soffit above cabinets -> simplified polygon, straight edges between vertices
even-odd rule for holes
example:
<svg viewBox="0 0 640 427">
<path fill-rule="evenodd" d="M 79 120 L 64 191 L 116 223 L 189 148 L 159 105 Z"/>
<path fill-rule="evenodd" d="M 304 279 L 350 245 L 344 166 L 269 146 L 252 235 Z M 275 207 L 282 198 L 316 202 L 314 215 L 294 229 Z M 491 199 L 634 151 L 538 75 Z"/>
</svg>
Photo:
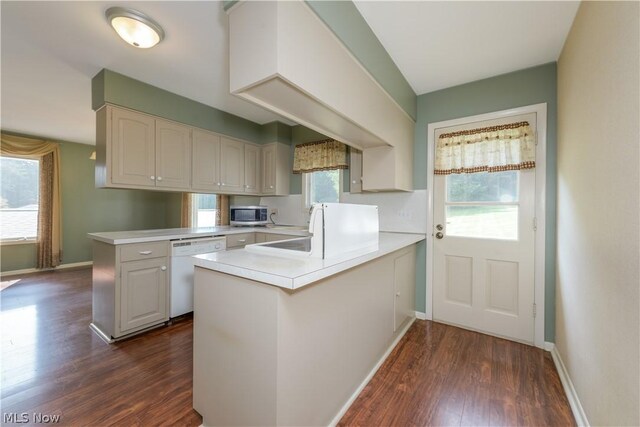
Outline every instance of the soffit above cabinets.
<svg viewBox="0 0 640 427">
<path fill-rule="evenodd" d="M 417 94 L 421 94 L 542 64 L 557 61 L 577 11 L 580 2 L 576 1 L 401 1 L 376 1 L 354 0 L 357 8 Z"/>
</svg>

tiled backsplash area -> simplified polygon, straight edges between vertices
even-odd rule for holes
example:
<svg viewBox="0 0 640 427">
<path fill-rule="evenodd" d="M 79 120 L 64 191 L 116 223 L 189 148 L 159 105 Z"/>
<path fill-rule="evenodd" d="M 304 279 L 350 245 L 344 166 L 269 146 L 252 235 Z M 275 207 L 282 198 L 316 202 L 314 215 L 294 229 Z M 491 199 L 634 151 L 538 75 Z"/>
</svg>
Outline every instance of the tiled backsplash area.
<svg viewBox="0 0 640 427">
<path fill-rule="evenodd" d="M 346 203 L 377 205 L 379 209 L 380 231 L 426 233 L 427 205 L 427 190 L 418 190 L 409 193 L 400 192 L 378 193 L 363 193 L 357 194 L 341 193 L 341 202 Z M 308 211 L 304 208 L 301 194 L 281 197 L 264 197 L 260 198 L 260 204 L 278 210 L 278 214 L 273 216 L 276 223 L 290 225 L 307 225 L 308 217 Z"/>
</svg>

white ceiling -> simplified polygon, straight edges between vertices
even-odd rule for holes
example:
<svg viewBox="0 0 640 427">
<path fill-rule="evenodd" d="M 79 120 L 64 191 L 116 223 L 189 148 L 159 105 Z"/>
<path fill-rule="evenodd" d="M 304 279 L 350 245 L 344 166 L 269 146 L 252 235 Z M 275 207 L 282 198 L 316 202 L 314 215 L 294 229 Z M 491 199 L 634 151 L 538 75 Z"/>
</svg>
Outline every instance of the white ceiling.
<svg viewBox="0 0 640 427">
<path fill-rule="evenodd" d="M 88 144 L 95 143 L 95 116 L 91 108 L 91 78 L 104 67 L 214 107 L 260 123 L 278 120 L 291 124 L 285 119 L 229 94 L 227 18 L 219 1 L 104 2 L 100 1 L 1 1 L 1 103 L 0 126 L 5 130 Z M 356 5 L 416 92 L 423 93 L 551 61 L 557 60 L 577 8 L 578 3 L 542 2 L 370 2 L 356 1 Z M 133 7 L 149 15 L 163 26 L 167 37 L 157 46 L 148 50 L 136 49 L 120 40 L 104 19 L 104 11 L 111 6 Z"/>
<path fill-rule="evenodd" d="M 260 123 L 276 120 L 291 123 L 270 112 L 229 94 L 227 19 L 220 2 L 109 2 L 73 1 L 57 2 L 1 1 L 1 129 L 89 144 L 95 144 L 95 115 L 91 108 L 91 78 L 104 67 L 214 107 Z M 158 46 L 147 50 L 131 47 L 120 39 L 107 23 L 103 12 L 110 6 L 126 6 L 141 10 L 161 24 L 167 36 Z"/>
<path fill-rule="evenodd" d="M 421 94 L 557 60 L 578 8 L 580 2 L 544 1 L 498 1 L 494 2 L 476 1 L 356 1 L 356 6 L 416 93 Z"/>
</svg>

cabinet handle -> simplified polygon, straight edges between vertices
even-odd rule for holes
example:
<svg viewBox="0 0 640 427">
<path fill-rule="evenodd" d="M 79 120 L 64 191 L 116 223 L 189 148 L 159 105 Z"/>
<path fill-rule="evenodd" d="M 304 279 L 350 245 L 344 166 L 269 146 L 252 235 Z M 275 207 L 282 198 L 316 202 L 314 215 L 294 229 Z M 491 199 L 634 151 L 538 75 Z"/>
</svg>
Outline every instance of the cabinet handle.
<svg viewBox="0 0 640 427">
<path fill-rule="evenodd" d="M 163 180 L 162 179 L 162 177 L 158 176 L 157 179 L 159 181 Z"/>
<path fill-rule="evenodd" d="M 238 242 L 241 243 L 245 243 L 246 241 L 246 239 L 239 239 Z"/>
<path fill-rule="evenodd" d="M 165 266 L 161 266 L 161 270 L 164 271 L 166 271 L 167 267 Z"/>
<path fill-rule="evenodd" d="M 274 188 L 272 184 L 269 188 L 272 189 Z"/>
<path fill-rule="evenodd" d="M 400 292 L 397 292 L 396 295 L 396 297 L 399 297 L 400 296 Z"/>
<path fill-rule="evenodd" d="M 152 254 L 152 251 L 148 250 L 146 251 L 140 251 L 139 254 L 142 255 L 148 255 Z"/>
<path fill-rule="evenodd" d="M 225 186 L 225 183 L 221 183 L 221 186 Z"/>
<path fill-rule="evenodd" d="M 155 180 L 155 176 L 150 176 L 151 181 L 152 180 Z"/>
<path fill-rule="evenodd" d="M 216 185 L 219 186 L 222 184 L 219 182 L 217 182 Z"/>
</svg>

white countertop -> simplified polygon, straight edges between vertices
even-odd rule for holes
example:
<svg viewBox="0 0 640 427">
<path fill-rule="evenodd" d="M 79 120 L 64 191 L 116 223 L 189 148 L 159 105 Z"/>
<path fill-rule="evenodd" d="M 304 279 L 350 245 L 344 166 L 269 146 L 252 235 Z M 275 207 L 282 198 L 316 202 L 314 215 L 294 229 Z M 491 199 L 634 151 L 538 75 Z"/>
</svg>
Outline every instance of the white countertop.
<svg viewBox="0 0 640 427">
<path fill-rule="evenodd" d="M 148 230 L 120 231 L 114 232 L 90 233 L 87 236 L 92 239 L 115 245 L 170 240 L 174 240 L 198 237 L 219 236 L 244 233 L 259 232 L 273 234 L 285 234 L 293 236 L 309 236 L 307 228 L 290 226 L 245 227 L 220 226 L 219 227 L 183 228 Z"/>
<path fill-rule="evenodd" d="M 289 289 L 297 289 L 338 273 L 416 243 L 426 238 L 424 234 L 380 232 L 378 251 L 362 254 L 352 254 L 329 260 L 312 258 L 292 258 L 254 253 L 241 249 L 200 255 L 196 256 L 195 265 L 200 267 Z"/>
</svg>

